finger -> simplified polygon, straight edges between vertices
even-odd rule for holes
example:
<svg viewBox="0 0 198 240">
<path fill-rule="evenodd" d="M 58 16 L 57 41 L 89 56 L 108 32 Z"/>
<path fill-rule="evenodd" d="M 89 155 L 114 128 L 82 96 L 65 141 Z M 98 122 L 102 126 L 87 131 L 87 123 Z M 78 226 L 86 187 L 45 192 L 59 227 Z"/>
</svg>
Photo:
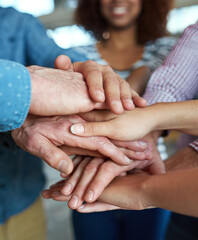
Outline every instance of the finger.
<svg viewBox="0 0 198 240">
<path fill-rule="evenodd" d="M 107 161 L 101 165 L 98 171 L 96 176 L 94 178 L 91 183 L 88 187 L 86 192 L 84 198 L 85 201 L 91 203 L 89 202 L 94 202 L 101 194 L 104 190 L 107 185 L 117 176 L 123 172 L 129 171 L 129 170 L 133 168 L 135 161 L 133 162 L 128 166 L 126 166 L 122 167 L 110 161 Z"/>
<path fill-rule="evenodd" d="M 77 155 L 78 156 L 74 156 L 72 160 L 73 164 L 73 169 L 72 173 L 71 174 L 63 174 L 61 172 L 61 177 L 66 178 L 70 177 L 71 175 L 72 174 L 73 174 L 73 173 L 79 164 L 84 158 L 83 156 Z"/>
<path fill-rule="evenodd" d="M 114 118 L 115 116 L 116 118 L 116 114 L 115 114 L 108 110 L 93 110 L 93 111 L 86 113 L 80 113 L 79 115 L 86 121 L 93 122 L 97 122 L 110 120 Z"/>
<path fill-rule="evenodd" d="M 125 155 L 129 158 L 135 160 L 144 160 L 148 157 L 147 156 L 145 152 L 141 152 L 129 150 L 124 148 L 120 148 Z"/>
<path fill-rule="evenodd" d="M 104 136 L 109 137 L 113 136 L 113 132 L 115 135 L 115 130 L 116 129 L 112 128 L 111 120 L 110 122 L 93 122 L 81 123 L 73 124 L 70 128 L 71 132 L 76 135 L 81 136 Z"/>
<path fill-rule="evenodd" d="M 92 158 L 90 157 L 85 157 L 79 164 L 77 168 L 73 173 L 70 178 L 66 181 L 64 186 L 63 187 L 61 191 L 62 194 L 67 196 L 71 194 L 75 188 L 80 179 L 83 172 L 85 168 L 89 162 Z"/>
<path fill-rule="evenodd" d="M 60 191 L 47 191 L 49 192 L 44 191 L 43 193 L 42 191 L 42 196 L 46 199 L 52 198 L 53 200 L 60 201 L 69 201 L 70 197 L 71 196 L 65 196 L 60 193 Z"/>
<path fill-rule="evenodd" d="M 120 91 L 120 85 L 119 80 L 111 68 L 112 67 L 106 66 L 104 66 L 103 74 L 104 82 L 104 88 L 105 92 L 106 100 L 111 111 L 116 114 L 120 114 L 123 113 L 123 108 L 121 100 Z"/>
<path fill-rule="evenodd" d="M 82 213 L 86 213 L 97 212 L 106 211 L 120 209 L 120 207 L 119 207 L 105 203 L 99 202 L 96 202 L 92 203 L 87 203 L 80 206 L 77 210 L 78 212 Z"/>
<path fill-rule="evenodd" d="M 62 185 L 63 187 L 65 183 L 65 180 L 62 180 L 54 184 L 53 184 L 48 188 L 50 189 L 61 189 Z"/>
<path fill-rule="evenodd" d="M 157 162 L 153 163 L 147 167 L 148 170 L 151 175 L 154 175 L 161 174 L 166 172 L 164 163 L 161 161 L 162 162 Z"/>
<path fill-rule="evenodd" d="M 130 159 L 118 148 L 113 144 L 106 138 L 102 137 L 98 137 L 94 140 L 93 138 L 93 142 L 91 146 L 97 148 L 93 150 L 98 150 L 101 154 L 107 157 L 112 159 L 115 162 L 121 165 L 127 165 L 131 163 Z M 112 123 L 111 125 L 109 121 L 105 123 L 86 123 L 76 124 L 72 125 L 70 129 L 72 133 L 77 134 L 75 135 L 80 135 L 79 132 L 82 132 L 81 130 L 85 128 L 86 129 L 85 134 L 85 136 L 91 134 L 89 133 L 94 133 L 91 135 L 96 135 L 104 134 L 109 137 L 115 136 L 110 133 L 113 133 L 113 128 Z M 91 129 L 93 131 L 87 131 L 87 129 Z M 93 145 L 94 141 L 96 145 Z M 96 130 L 99 128 L 99 131 Z M 80 131 L 79 131 L 79 127 L 80 129 Z M 75 133 L 78 132 L 78 134 Z M 77 129 L 78 131 L 75 130 Z M 80 134 L 83 135 L 82 133 Z M 100 134 L 99 133 L 100 130 Z"/>
<path fill-rule="evenodd" d="M 103 86 L 103 78 L 102 73 L 99 67 L 99 64 L 91 60 L 89 60 L 84 63 L 74 63 L 74 67 L 75 71 L 80 72 L 82 73 L 86 80 L 86 82 L 88 86 L 89 93 L 92 99 L 97 102 L 104 102 L 105 100 L 105 96 Z"/>
<path fill-rule="evenodd" d="M 71 209 L 75 209 L 77 208 L 82 204 L 84 200 L 83 197 L 86 190 L 88 186 L 92 180 L 96 173 L 99 167 L 104 161 L 104 159 L 100 158 L 95 158 L 88 163 L 84 170 L 80 180 L 77 185 L 75 189 L 69 202 L 68 201 L 68 205 Z"/>
<path fill-rule="evenodd" d="M 93 151 L 81 148 L 74 147 L 64 146 L 66 145 L 59 147 L 61 150 L 70 156 L 75 155 L 89 156 L 96 157 L 104 157 L 103 155 L 96 151 Z"/>
<path fill-rule="evenodd" d="M 47 139 L 40 141 L 40 149 L 39 157 L 45 161 L 49 166 L 58 170 L 63 173 L 68 174 L 72 172 L 73 168 L 73 164 L 71 160 L 67 154 L 66 154 L 54 145 L 53 146 L 52 142 Z"/>
<path fill-rule="evenodd" d="M 146 99 L 143 98 L 139 96 L 136 92 L 132 90 L 132 99 L 135 106 L 140 107 L 146 107 L 147 106 L 147 102 Z"/>
<path fill-rule="evenodd" d="M 72 65 L 71 60 L 68 56 L 65 55 L 61 55 L 57 57 L 54 63 L 55 68 L 65 70 L 72 69 Z"/>
<path fill-rule="evenodd" d="M 135 107 L 134 106 L 132 99 L 132 92 L 130 87 L 128 83 L 124 80 L 123 80 L 118 76 L 120 79 L 120 92 L 122 104 L 125 110 L 131 110 Z"/>
<path fill-rule="evenodd" d="M 129 149 L 129 150 L 138 151 L 142 151 L 142 152 L 146 150 L 147 150 L 148 146 L 148 143 L 144 141 L 122 141 L 116 140 L 112 140 L 110 141 L 116 145 L 116 146 Z M 152 146 L 151 143 L 150 145 Z"/>
</svg>

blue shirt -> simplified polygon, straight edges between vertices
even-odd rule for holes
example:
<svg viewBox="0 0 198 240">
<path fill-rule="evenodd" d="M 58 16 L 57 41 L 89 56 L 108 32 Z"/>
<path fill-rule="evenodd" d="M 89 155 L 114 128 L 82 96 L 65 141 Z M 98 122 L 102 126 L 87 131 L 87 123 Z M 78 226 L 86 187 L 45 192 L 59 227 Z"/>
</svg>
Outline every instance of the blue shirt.
<svg viewBox="0 0 198 240">
<path fill-rule="evenodd" d="M 0 60 L 0 107 L 1 111 L 0 116 L 0 132 L 4 131 L 8 131 L 15 128 L 20 127 L 24 121 L 27 115 L 30 103 L 31 93 L 31 85 L 29 73 L 26 68 L 22 65 L 8 60 Z"/>
<path fill-rule="evenodd" d="M 31 93 L 30 77 L 28 71 L 21 65 L 14 62 L 18 62 L 24 65 L 37 65 L 53 67 L 55 58 L 61 54 L 66 54 L 74 61 L 82 61 L 87 59 L 83 55 L 77 54 L 70 50 L 64 50 L 58 47 L 53 40 L 48 37 L 44 28 L 38 20 L 29 14 L 20 13 L 12 8 L 0 8 L 0 59 L 6 59 L 14 61 L 13 62 L 0 60 L 0 131 L 7 131 L 20 126 L 23 122 L 27 114 L 29 108 Z M 31 205 L 38 197 L 44 186 L 44 176 L 42 170 L 42 161 L 36 157 L 29 154 L 17 147 L 13 141 L 9 132 L 2 132 L 0 135 L 0 224 L 4 223 L 8 218 L 15 214 L 19 213 Z"/>
</svg>

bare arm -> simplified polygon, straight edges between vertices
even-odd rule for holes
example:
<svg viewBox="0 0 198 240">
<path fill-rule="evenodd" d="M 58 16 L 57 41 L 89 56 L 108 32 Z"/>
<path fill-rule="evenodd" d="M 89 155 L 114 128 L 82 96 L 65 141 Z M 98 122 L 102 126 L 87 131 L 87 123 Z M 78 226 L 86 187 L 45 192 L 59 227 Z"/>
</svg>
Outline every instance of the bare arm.
<svg viewBox="0 0 198 240">
<path fill-rule="evenodd" d="M 126 81 L 128 82 L 131 88 L 132 89 L 137 92 L 140 96 L 143 95 L 144 92 L 146 88 L 148 82 L 151 75 L 151 72 L 149 68 L 145 66 L 139 68 L 134 70 L 127 79 Z"/>
<path fill-rule="evenodd" d="M 90 114 L 82 116 L 88 121 L 98 121 L 96 122 L 92 122 L 72 125 L 71 129 L 71 133 L 82 136 L 105 136 L 114 139 L 125 140 L 130 141 L 142 138 L 147 134 L 155 130 L 169 129 L 173 129 L 181 131 L 189 134 L 198 135 L 198 100 L 192 100 L 194 101 L 189 101 L 173 103 L 159 103 L 143 108 L 136 108 L 129 112 L 125 112 L 122 116 L 117 116 L 111 113 L 103 112 L 94 112 Z"/>
</svg>

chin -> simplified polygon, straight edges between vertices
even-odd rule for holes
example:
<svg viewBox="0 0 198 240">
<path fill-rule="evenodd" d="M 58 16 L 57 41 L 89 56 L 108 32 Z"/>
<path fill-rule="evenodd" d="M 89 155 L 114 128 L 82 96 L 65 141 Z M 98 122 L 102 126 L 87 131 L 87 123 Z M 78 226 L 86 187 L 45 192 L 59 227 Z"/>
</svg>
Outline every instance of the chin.
<svg viewBox="0 0 198 240">
<path fill-rule="evenodd" d="M 119 22 L 115 23 L 115 22 L 110 25 L 112 29 L 117 30 L 124 30 L 132 27 L 133 25 L 134 27 L 135 21 L 131 22 L 126 22 L 128 23 L 124 22 Z"/>
</svg>

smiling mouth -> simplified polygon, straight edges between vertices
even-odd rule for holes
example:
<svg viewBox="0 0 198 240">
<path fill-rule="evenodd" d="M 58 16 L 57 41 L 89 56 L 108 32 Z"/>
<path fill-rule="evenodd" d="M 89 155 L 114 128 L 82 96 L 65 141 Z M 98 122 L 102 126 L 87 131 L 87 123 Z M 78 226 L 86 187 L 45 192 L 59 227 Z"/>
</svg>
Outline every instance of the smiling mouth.
<svg viewBox="0 0 198 240">
<path fill-rule="evenodd" d="M 127 13 L 127 8 L 125 7 L 115 7 L 112 9 L 112 13 L 115 15 L 123 15 Z"/>
</svg>

